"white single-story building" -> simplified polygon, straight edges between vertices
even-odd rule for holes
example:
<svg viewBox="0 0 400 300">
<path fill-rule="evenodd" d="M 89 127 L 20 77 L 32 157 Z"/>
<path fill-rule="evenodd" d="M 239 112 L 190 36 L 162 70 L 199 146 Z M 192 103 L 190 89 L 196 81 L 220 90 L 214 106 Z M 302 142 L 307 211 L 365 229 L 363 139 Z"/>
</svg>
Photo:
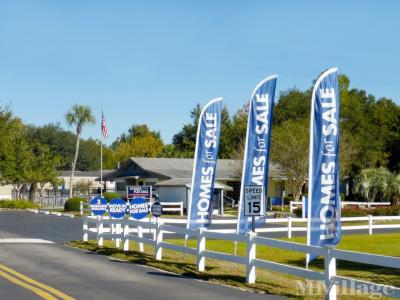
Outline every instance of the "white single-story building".
<svg viewBox="0 0 400 300">
<path fill-rule="evenodd" d="M 100 175 L 100 171 L 75 171 L 74 173 L 73 184 L 76 184 L 80 182 L 89 183 L 91 184 L 91 189 L 94 193 L 101 187 L 101 183 L 97 179 Z M 70 177 L 71 171 L 59 171 L 58 179 L 60 179 L 61 183 L 56 189 L 59 194 L 63 194 L 67 195 L 69 191 L 70 185 Z M 14 189 L 12 185 L 0 185 L 0 199 L 11 199 L 15 197 Z M 113 191 L 115 190 L 115 182 L 105 181 L 104 184 L 105 185 L 103 189 Z M 44 195 L 49 193 L 54 194 L 54 187 L 48 183 L 43 187 Z M 111 170 L 103 170 L 103 174 L 105 175 L 111 172 Z M 23 193 L 28 195 L 28 191 L 24 189 Z"/>
<path fill-rule="evenodd" d="M 185 208 L 187 207 L 188 199 L 190 194 L 193 163 L 193 159 L 169 158 L 137 158 L 133 157 L 122 163 L 118 169 L 105 175 L 103 179 L 109 181 L 115 181 L 116 190 L 122 197 L 126 197 L 127 190 L 127 186 L 136 185 L 149 185 L 153 187 L 153 193 L 157 193 L 161 202 L 183 202 Z M 242 162 L 238 160 L 218 159 L 217 166 L 215 188 L 215 199 L 225 199 L 226 201 L 239 200 Z M 270 163 L 269 170 L 268 197 L 281 197 L 284 189 L 284 178 L 275 164 Z M 214 201 L 215 208 L 219 208 L 219 201 Z"/>
</svg>

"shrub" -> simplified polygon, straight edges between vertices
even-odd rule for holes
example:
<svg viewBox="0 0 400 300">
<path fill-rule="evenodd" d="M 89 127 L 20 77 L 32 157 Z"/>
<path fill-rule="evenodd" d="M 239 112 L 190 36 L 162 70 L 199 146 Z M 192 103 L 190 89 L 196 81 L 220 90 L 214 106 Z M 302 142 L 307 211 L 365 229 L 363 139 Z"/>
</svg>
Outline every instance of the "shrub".
<svg viewBox="0 0 400 300">
<path fill-rule="evenodd" d="M 341 216 L 344 217 L 360 217 L 369 215 L 380 216 L 400 216 L 400 205 L 396 205 L 398 206 L 391 206 L 372 208 L 360 208 L 357 206 L 345 206 L 341 211 Z M 302 215 L 302 208 L 296 208 L 293 212 L 297 217 L 301 217 Z"/>
<path fill-rule="evenodd" d="M 86 200 L 85 198 L 77 197 L 72 197 L 65 202 L 64 207 L 65 211 L 79 211 L 80 209 L 80 202 L 86 202 Z"/>
<path fill-rule="evenodd" d="M 39 207 L 40 206 L 36 203 L 32 202 L 28 200 L 23 200 L 19 199 L 21 200 L 0 200 L 0 208 L 19 209 L 34 209 Z"/>
<path fill-rule="evenodd" d="M 400 205 L 396 205 L 398 206 L 379 207 L 378 207 L 373 210 L 372 211 L 372 215 L 377 216 L 399 216 L 400 214 Z"/>
<path fill-rule="evenodd" d="M 295 208 L 293 211 L 293 213 L 297 216 L 295 217 L 301 218 L 302 216 L 302 208 Z"/>
<path fill-rule="evenodd" d="M 345 206 L 341 211 L 341 216 L 344 217 L 356 217 L 367 216 L 369 213 L 370 215 L 370 209 L 365 209 L 360 208 L 357 206 Z"/>
<path fill-rule="evenodd" d="M 108 202 L 113 199 L 117 198 L 121 198 L 120 194 L 113 192 L 106 192 L 102 194 L 103 196 L 107 201 Z"/>
</svg>

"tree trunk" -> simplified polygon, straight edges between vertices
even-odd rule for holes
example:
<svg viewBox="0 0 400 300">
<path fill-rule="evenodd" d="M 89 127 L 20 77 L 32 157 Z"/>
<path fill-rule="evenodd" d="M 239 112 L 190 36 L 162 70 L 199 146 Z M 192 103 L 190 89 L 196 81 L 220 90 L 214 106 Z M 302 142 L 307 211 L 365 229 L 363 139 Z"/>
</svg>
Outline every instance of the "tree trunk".
<svg viewBox="0 0 400 300">
<path fill-rule="evenodd" d="M 29 200 L 33 202 L 35 199 L 36 192 L 37 188 L 37 184 L 36 183 L 32 183 L 30 186 L 29 193 Z"/>
<path fill-rule="evenodd" d="M 78 156 L 79 149 L 80 137 L 80 133 L 78 133 L 77 136 L 76 147 L 74 159 L 72 166 L 72 168 L 70 178 L 70 184 L 69 197 L 72 198 L 73 194 L 73 182 L 74 174 L 76 166 L 76 164 Z"/>
</svg>

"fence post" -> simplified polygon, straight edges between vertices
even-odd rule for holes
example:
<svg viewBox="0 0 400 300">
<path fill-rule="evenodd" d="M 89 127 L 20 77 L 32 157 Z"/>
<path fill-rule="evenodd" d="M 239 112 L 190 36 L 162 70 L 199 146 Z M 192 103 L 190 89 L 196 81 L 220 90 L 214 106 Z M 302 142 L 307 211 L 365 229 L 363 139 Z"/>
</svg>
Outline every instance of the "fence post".
<svg viewBox="0 0 400 300">
<path fill-rule="evenodd" d="M 137 235 L 138 233 L 138 237 L 143 238 L 143 230 L 141 225 L 138 225 L 137 230 L 138 230 Z M 142 242 L 139 242 L 139 250 L 140 252 L 144 252 L 144 246 Z"/>
<path fill-rule="evenodd" d="M 111 240 L 115 241 L 115 236 L 114 238 L 115 230 L 115 225 L 111 217 L 110 218 L 110 222 L 111 220 L 110 225 L 110 232 L 112 235 L 112 236 Z"/>
<path fill-rule="evenodd" d="M 123 232 L 123 251 L 129 251 L 129 237 L 128 239 L 129 231 L 129 221 L 125 219 L 124 221 Z"/>
<path fill-rule="evenodd" d="M 158 260 L 162 260 L 162 250 L 161 243 L 163 240 L 163 232 L 160 228 L 160 226 L 162 225 L 158 224 L 156 226 L 156 238 L 155 255 L 155 259 Z"/>
<path fill-rule="evenodd" d="M 292 237 L 292 217 L 288 217 L 287 219 L 288 223 L 288 238 L 291 239 Z"/>
<path fill-rule="evenodd" d="M 205 257 L 203 256 L 203 252 L 205 249 L 206 243 L 206 239 L 204 235 L 203 229 L 199 229 L 197 239 L 197 270 L 200 272 L 204 272 L 205 270 Z"/>
<path fill-rule="evenodd" d="M 373 219 L 372 215 L 368 215 L 368 223 L 369 231 L 369 235 L 372 235 L 373 233 Z"/>
<path fill-rule="evenodd" d="M 183 216 L 183 202 L 181 202 L 180 205 L 180 216 Z"/>
<path fill-rule="evenodd" d="M 115 240 L 115 244 L 116 248 L 119 248 L 121 239 L 120 240 L 121 230 L 122 232 L 121 228 L 121 224 L 122 220 L 117 220 L 118 223 L 115 224 L 115 230 L 118 237 Z"/>
<path fill-rule="evenodd" d="M 84 202 L 80 201 L 80 214 L 82 217 L 83 213 L 83 203 Z"/>
<path fill-rule="evenodd" d="M 325 283 L 326 289 L 326 299 L 329 300 L 336 300 L 337 294 L 337 288 L 335 284 L 334 278 L 336 275 L 336 258 L 332 257 L 330 248 L 326 248 L 327 252 L 324 258 Z"/>
<path fill-rule="evenodd" d="M 248 232 L 247 238 L 248 236 L 246 249 L 247 253 L 246 274 L 246 282 L 249 283 L 255 283 L 256 277 L 256 271 L 253 260 L 256 259 L 256 245 L 253 241 L 255 235 L 256 237 L 256 233 L 252 232 Z"/>
<path fill-rule="evenodd" d="M 103 231 L 103 227 L 102 216 L 99 216 L 97 222 L 97 238 L 98 246 L 103 246 L 103 235 L 102 237 Z"/>
<path fill-rule="evenodd" d="M 87 233 L 88 227 L 88 223 L 87 216 L 84 216 L 83 219 L 83 241 L 86 241 L 84 242 L 88 241 L 88 231 Z"/>
</svg>

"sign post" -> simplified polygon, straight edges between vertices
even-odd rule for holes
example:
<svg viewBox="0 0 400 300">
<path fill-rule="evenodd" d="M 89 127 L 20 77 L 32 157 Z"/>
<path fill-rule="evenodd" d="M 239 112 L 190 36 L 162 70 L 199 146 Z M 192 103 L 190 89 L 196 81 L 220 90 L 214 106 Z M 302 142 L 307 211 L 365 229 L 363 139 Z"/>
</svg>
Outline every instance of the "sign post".
<svg viewBox="0 0 400 300">
<path fill-rule="evenodd" d="M 255 216 L 262 216 L 265 214 L 264 199 L 264 190 L 263 186 L 255 185 L 245 185 L 244 190 L 244 216 L 252 216 L 252 232 L 255 232 Z"/>
</svg>

